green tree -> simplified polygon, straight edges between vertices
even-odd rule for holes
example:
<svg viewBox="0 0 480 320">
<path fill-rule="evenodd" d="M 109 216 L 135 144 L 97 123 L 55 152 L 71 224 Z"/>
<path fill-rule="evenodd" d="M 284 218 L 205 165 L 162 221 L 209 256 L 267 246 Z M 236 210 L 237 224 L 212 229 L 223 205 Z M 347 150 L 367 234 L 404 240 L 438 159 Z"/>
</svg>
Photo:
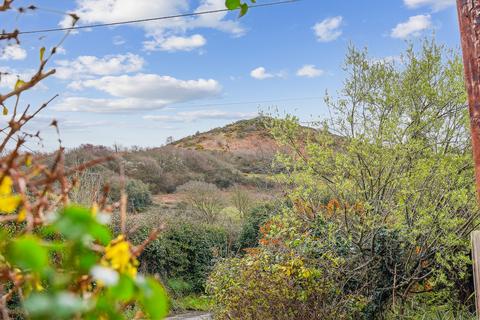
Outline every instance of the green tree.
<svg viewBox="0 0 480 320">
<path fill-rule="evenodd" d="M 462 65 L 460 55 L 426 39 L 418 51 L 411 44 L 397 62 L 372 59 L 365 50 L 349 49 L 344 69 L 347 75 L 344 85 L 335 100 L 328 94 L 325 101 L 333 117 L 320 123 L 318 131 L 304 130 L 295 116 L 274 120 L 270 127 L 275 139 L 290 149 L 277 158 L 285 169 L 279 180 L 294 188 L 287 194 L 290 204 L 274 219 L 275 227 L 268 229 L 258 251 L 280 254 L 288 247 L 307 260 L 322 273 L 332 258 L 336 260 L 334 266 L 342 276 L 338 277 L 339 295 L 360 297 L 363 302 L 363 317 L 370 319 L 381 318 L 388 314 L 394 318 L 406 308 L 418 303 L 457 311 L 472 303 L 470 281 L 469 234 L 479 222 L 479 211 L 476 205 Z M 294 309 L 303 307 L 299 303 Z"/>
</svg>

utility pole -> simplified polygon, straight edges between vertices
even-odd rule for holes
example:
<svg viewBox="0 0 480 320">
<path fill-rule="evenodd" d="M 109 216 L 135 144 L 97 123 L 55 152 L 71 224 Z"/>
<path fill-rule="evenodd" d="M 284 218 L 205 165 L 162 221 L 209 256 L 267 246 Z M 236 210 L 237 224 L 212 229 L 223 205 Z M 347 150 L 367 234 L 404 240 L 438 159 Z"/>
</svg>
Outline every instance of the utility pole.
<svg viewBox="0 0 480 320">
<path fill-rule="evenodd" d="M 480 0 L 457 0 L 457 6 L 460 29 L 466 87 L 468 95 L 473 156 L 475 167 L 475 172 L 477 196 L 480 205 Z M 472 234 L 472 257 L 476 298 L 476 303 L 477 319 L 480 319 L 480 231 L 474 231 Z"/>
</svg>

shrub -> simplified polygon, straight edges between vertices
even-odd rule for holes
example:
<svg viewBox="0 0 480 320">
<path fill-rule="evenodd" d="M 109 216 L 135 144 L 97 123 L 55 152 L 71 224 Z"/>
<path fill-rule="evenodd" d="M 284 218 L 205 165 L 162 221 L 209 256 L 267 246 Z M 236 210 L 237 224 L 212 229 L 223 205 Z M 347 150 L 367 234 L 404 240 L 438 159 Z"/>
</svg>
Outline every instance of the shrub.
<svg viewBox="0 0 480 320">
<path fill-rule="evenodd" d="M 221 196 L 219 195 L 220 191 L 215 185 L 208 183 L 197 181 L 190 181 L 178 188 L 178 192 L 184 193 L 185 199 L 191 207 L 195 209 L 203 218 L 205 222 L 212 223 L 217 219 L 219 214 L 223 208 L 224 203 Z"/>
<path fill-rule="evenodd" d="M 339 296 L 340 287 L 335 280 L 339 275 L 335 263 L 331 261 L 321 268 L 313 266 L 310 261 L 306 260 L 293 252 L 273 253 L 267 250 L 252 251 L 242 259 L 236 258 L 225 260 L 217 265 L 208 282 L 207 289 L 212 296 L 215 303 L 216 319 L 274 319 L 278 320 L 329 319 L 358 319 L 363 303 L 361 297 L 347 296 Z"/>
<path fill-rule="evenodd" d="M 234 186 L 236 187 L 232 188 L 231 201 L 232 203 L 241 215 L 243 217 L 245 217 L 247 213 L 254 204 L 253 205 L 253 200 L 247 192 L 238 186 Z"/>
<path fill-rule="evenodd" d="M 173 294 L 174 297 L 181 297 L 186 296 L 194 291 L 191 290 L 193 289 L 191 283 L 185 281 L 185 280 L 177 278 L 171 278 L 166 280 L 166 284 L 167 286 Z"/>
<path fill-rule="evenodd" d="M 188 283 L 191 287 L 193 292 L 203 292 L 206 279 L 214 263 L 215 259 L 226 255 L 227 250 L 228 238 L 225 231 L 216 227 L 199 225 L 195 225 L 187 223 L 181 223 L 173 225 L 167 230 L 156 240 L 151 243 L 139 257 L 140 265 L 141 269 L 153 274 L 157 274 L 161 275 L 163 279 L 174 279 Z M 142 241 L 148 234 L 146 227 L 137 232 L 134 240 L 138 243 Z"/>
<path fill-rule="evenodd" d="M 147 209 L 152 203 L 152 196 L 147 185 L 141 181 L 134 179 L 127 179 L 125 186 L 125 191 L 127 195 L 128 202 L 127 203 L 127 209 L 132 212 L 141 212 Z M 114 179 L 110 184 L 111 189 L 110 196 L 112 201 L 120 201 L 121 183 L 119 179 Z"/>
<path fill-rule="evenodd" d="M 104 179 L 101 173 L 92 171 L 88 170 L 90 171 L 79 172 L 74 175 L 74 179 L 76 180 L 76 184 L 69 193 L 69 197 L 73 203 L 80 204 L 85 206 L 89 206 L 100 198 L 102 187 L 104 183 Z"/>
<path fill-rule="evenodd" d="M 243 225 L 240 234 L 237 246 L 238 246 L 238 249 L 252 248 L 258 246 L 258 242 L 261 237 L 260 230 L 260 226 L 264 224 L 269 218 L 271 216 L 275 214 L 272 205 L 266 204 L 254 208 L 249 212 Z"/>
<path fill-rule="evenodd" d="M 135 180 L 130 179 L 127 183 L 126 187 L 126 191 L 128 198 L 128 208 L 133 211 L 143 211 L 149 207 L 152 203 L 151 194 L 147 185 L 141 181 Z"/>
</svg>

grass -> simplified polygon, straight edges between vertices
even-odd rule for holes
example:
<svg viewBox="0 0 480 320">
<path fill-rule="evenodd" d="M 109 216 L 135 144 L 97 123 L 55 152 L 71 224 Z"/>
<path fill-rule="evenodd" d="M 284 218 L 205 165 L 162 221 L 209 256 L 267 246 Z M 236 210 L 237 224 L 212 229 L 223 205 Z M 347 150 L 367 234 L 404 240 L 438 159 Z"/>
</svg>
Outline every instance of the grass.
<svg viewBox="0 0 480 320">
<path fill-rule="evenodd" d="M 203 295 L 192 295 L 194 294 L 179 298 L 178 298 L 173 301 L 174 305 L 180 310 L 197 311 L 211 311 L 213 307 L 213 302 L 211 298 L 207 296 Z"/>
</svg>

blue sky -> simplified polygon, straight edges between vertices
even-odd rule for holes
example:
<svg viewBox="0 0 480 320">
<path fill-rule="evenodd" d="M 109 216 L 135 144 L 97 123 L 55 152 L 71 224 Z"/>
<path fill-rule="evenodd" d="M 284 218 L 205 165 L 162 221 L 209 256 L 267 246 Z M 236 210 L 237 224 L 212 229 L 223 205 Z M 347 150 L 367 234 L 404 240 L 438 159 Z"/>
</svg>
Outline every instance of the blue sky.
<svg viewBox="0 0 480 320">
<path fill-rule="evenodd" d="M 254 117 L 258 112 L 276 108 L 281 112 L 293 113 L 306 121 L 326 116 L 327 112 L 323 102 L 325 90 L 333 93 L 340 88 L 344 76 L 341 67 L 348 44 L 367 48 L 374 59 L 395 58 L 404 50 L 406 41 L 415 41 L 434 33 L 438 41 L 459 50 L 458 26 L 454 0 L 350 0 L 340 1 L 304 0 L 296 3 L 253 9 L 243 18 L 237 20 L 237 13 L 218 14 L 133 25 L 83 30 L 69 36 L 49 66 L 57 69 L 57 73 L 23 98 L 23 104 L 38 105 L 58 93 L 58 97 L 28 129 L 42 131 L 43 145 L 29 144 L 33 149 L 57 147 L 57 135 L 48 125 L 53 117 L 59 121 L 63 144 L 70 148 L 84 143 L 131 146 L 160 146 L 169 135 L 178 138 L 246 118 Z M 224 0 L 86 0 L 66 1 L 44 0 L 38 2 L 39 10 L 20 16 L 11 14 L 2 20 L 7 26 L 30 30 L 69 25 L 69 17 L 50 11 L 75 12 L 81 17 L 80 24 L 104 23 L 185 13 L 223 8 Z M 53 47 L 62 36 L 62 32 L 21 36 L 21 46 L 13 44 L 4 48 L 0 56 L 0 70 L 12 74 L 1 79 L 0 89 L 5 92 L 15 81 L 16 75 L 27 79 L 38 63 L 40 47 Z M 31 2 L 17 0 L 17 7 Z M 270 1 L 257 0 L 257 4 Z"/>
</svg>

